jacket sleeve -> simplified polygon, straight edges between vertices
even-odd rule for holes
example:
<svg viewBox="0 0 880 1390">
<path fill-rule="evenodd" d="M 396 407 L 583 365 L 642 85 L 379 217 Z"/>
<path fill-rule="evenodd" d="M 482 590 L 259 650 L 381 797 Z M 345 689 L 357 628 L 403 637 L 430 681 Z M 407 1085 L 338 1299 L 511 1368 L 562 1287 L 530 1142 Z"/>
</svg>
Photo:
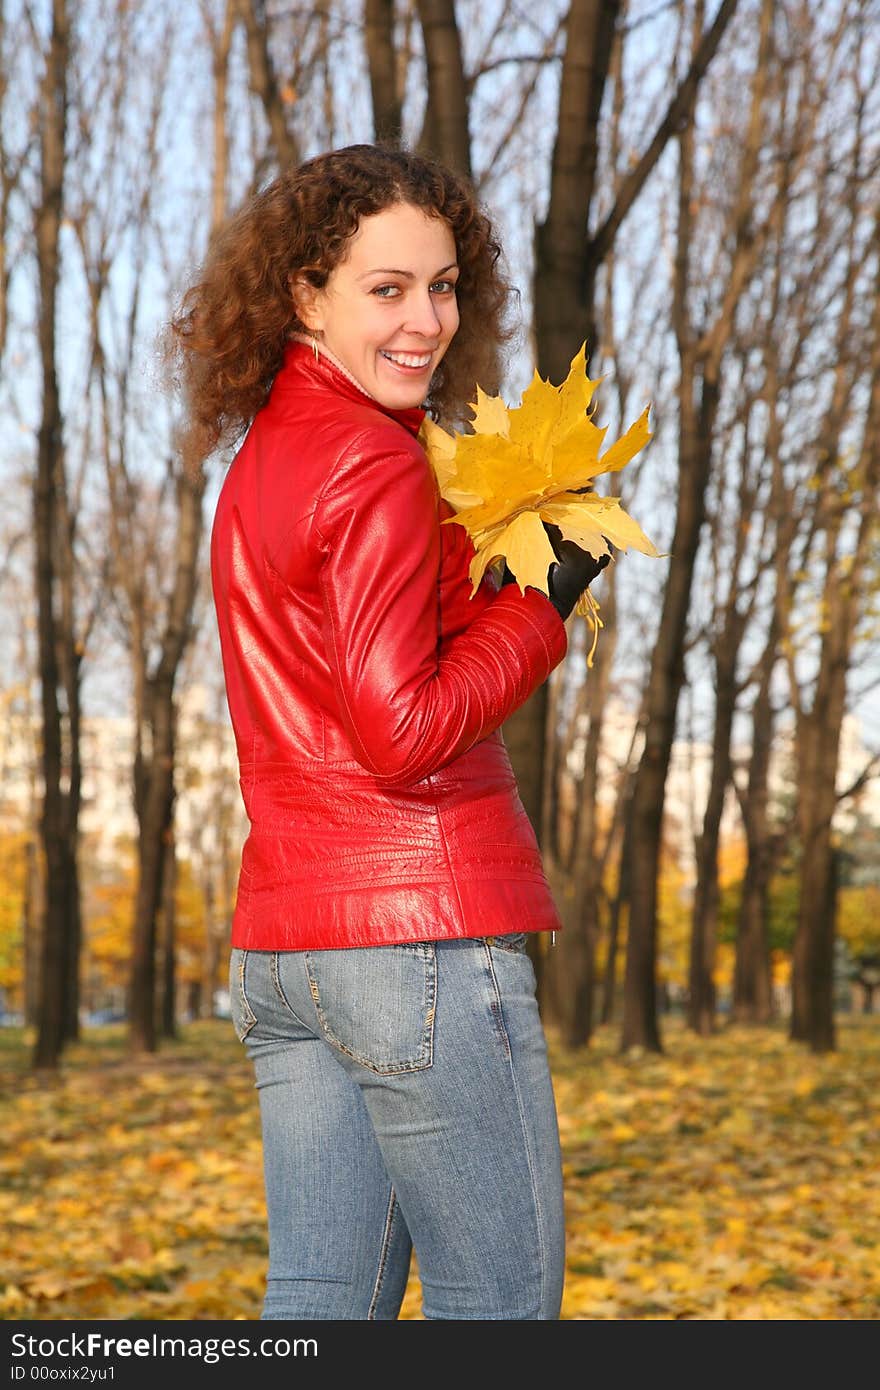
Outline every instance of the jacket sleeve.
<svg viewBox="0 0 880 1390">
<path fill-rule="evenodd" d="M 378 438 L 350 448 L 316 506 L 315 528 L 322 555 L 320 578 L 325 645 L 343 722 L 356 758 L 375 776 L 395 784 L 421 780 L 490 734 L 541 685 L 567 652 L 565 624 L 548 598 L 537 589 L 506 585 L 464 631 L 440 649 L 439 593 L 440 525 L 437 484 L 426 457 L 416 444 L 410 452 L 394 439 L 391 452 L 377 449 Z"/>
</svg>

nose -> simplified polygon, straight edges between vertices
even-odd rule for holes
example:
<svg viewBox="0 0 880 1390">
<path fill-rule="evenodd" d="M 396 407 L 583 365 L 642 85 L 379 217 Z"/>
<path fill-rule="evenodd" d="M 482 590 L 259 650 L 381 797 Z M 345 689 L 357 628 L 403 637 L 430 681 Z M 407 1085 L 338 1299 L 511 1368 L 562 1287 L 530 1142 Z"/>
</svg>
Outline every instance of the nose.
<svg viewBox="0 0 880 1390">
<path fill-rule="evenodd" d="M 441 322 L 430 292 L 428 289 L 409 296 L 408 312 L 405 328 L 427 338 L 435 339 L 440 331 L 441 327 Z"/>
</svg>

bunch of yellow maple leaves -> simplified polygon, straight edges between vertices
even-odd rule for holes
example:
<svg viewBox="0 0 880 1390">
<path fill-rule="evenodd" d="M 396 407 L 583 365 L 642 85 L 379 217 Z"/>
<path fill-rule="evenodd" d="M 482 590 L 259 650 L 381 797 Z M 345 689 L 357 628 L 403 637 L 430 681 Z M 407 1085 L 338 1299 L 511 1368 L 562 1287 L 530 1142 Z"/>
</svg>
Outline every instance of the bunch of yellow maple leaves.
<svg viewBox="0 0 880 1390">
<path fill-rule="evenodd" d="M 518 408 L 508 408 L 501 397 L 488 396 L 478 385 L 471 434 L 451 434 L 426 417 L 421 430 L 422 441 L 437 477 L 441 494 L 456 510 L 445 522 L 464 526 L 476 549 L 469 572 L 474 595 L 489 564 L 504 561 L 523 591 L 529 584 L 548 594 L 548 567 L 557 558 L 544 523 L 557 526 L 563 539 L 572 541 L 598 559 L 631 546 L 655 558 L 659 552 L 615 496 L 596 494 L 591 483 L 596 476 L 621 470 L 652 436 L 648 426 L 649 405 L 616 443 L 599 456 L 607 430 L 595 425 L 589 410 L 598 381 L 587 378 L 585 343 L 572 361 L 568 377 L 558 388 L 535 372 Z M 591 625 L 593 636 L 587 664 L 592 665 L 601 622 L 598 603 L 587 589 L 574 609 Z"/>
</svg>

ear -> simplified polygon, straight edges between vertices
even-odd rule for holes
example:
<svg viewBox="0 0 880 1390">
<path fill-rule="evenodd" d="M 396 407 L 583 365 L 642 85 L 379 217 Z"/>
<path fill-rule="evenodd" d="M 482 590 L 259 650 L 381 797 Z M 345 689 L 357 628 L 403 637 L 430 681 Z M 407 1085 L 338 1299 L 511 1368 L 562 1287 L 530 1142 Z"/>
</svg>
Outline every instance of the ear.
<svg viewBox="0 0 880 1390">
<path fill-rule="evenodd" d="M 320 307 L 321 291 L 312 286 L 304 276 L 291 276 L 290 285 L 294 304 L 298 317 L 308 331 L 312 332 L 321 331 L 323 327 L 323 318 Z"/>
</svg>

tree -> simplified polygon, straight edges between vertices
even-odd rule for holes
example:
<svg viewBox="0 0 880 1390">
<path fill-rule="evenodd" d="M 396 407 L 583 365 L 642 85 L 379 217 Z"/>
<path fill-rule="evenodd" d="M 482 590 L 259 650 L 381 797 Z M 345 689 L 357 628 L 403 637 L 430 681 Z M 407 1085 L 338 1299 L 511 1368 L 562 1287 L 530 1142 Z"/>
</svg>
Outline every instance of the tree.
<svg viewBox="0 0 880 1390">
<path fill-rule="evenodd" d="M 371 92 L 374 135 L 377 141 L 400 142 L 402 135 L 403 93 L 400 78 L 400 65 L 395 44 L 394 27 L 394 0 L 364 0 L 364 37 Z"/>
<path fill-rule="evenodd" d="M 770 223 L 756 223 L 756 181 L 763 140 L 775 0 L 762 0 L 746 125 L 720 241 L 727 264 L 722 278 L 715 266 L 712 287 L 703 297 L 699 319 L 695 314 L 693 293 L 696 195 L 695 136 L 693 117 L 679 136 L 678 223 L 673 287 L 672 320 L 680 361 L 678 392 L 678 478 L 675 519 L 668 574 L 647 686 L 644 747 L 635 780 L 631 829 L 631 899 L 621 1046 L 661 1051 L 655 992 L 657 909 L 656 895 L 665 790 L 679 698 L 683 684 L 687 622 L 700 535 L 704 521 L 721 390 L 721 363 L 730 340 L 735 311 L 765 242 Z M 694 968 L 711 1007 L 711 984 L 701 960 Z M 698 47 L 702 4 L 694 12 L 694 47 Z"/>
<path fill-rule="evenodd" d="M 453 0 L 416 0 L 424 45 L 427 84 L 427 102 L 419 149 L 430 152 L 452 168 L 471 178 L 471 141 L 469 127 L 469 88 L 465 75 L 460 38 Z"/>
<path fill-rule="evenodd" d="M 34 1065 L 42 1069 L 56 1069 L 66 1036 L 70 1035 L 70 1001 L 76 999 L 79 894 L 76 855 L 77 821 L 80 776 L 79 753 L 79 653 L 76 649 L 70 587 L 59 606 L 60 572 L 72 538 L 62 530 L 69 517 L 61 408 L 58 382 L 56 321 L 60 273 L 60 238 L 64 204 L 65 148 L 67 129 L 70 36 L 66 0 L 53 0 L 50 33 L 46 50 L 39 123 L 40 168 L 39 201 L 35 211 L 35 243 L 37 258 L 39 303 L 38 332 L 42 382 L 42 407 L 34 482 L 34 525 L 42 736 L 41 768 L 44 786 L 40 834 L 46 865 L 46 900 L 41 959 L 40 986 Z"/>
<path fill-rule="evenodd" d="M 732 525 L 732 544 L 725 546 L 725 534 L 731 523 L 721 498 L 711 525 L 716 601 L 711 641 L 715 702 L 710 779 L 705 809 L 695 847 L 697 873 L 692 916 L 688 990 L 688 1022 L 692 1029 L 705 1037 L 714 1032 L 716 1021 L 715 965 L 718 909 L 718 858 L 721 821 L 732 773 L 731 742 L 739 685 L 737 669 L 743 637 L 754 611 L 761 566 L 753 561 L 750 575 L 746 568 L 751 516 L 756 508 L 760 479 L 751 445 L 749 423 L 755 401 L 748 401 L 745 412 L 737 503 Z"/>
<path fill-rule="evenodd" d="M 832 837 L 832 821 L 838 801 L 836 782 L 841 727 L 846 704 L 847 677 L 861 609 L 880 494 L 880 216 L 876 214 L 871 249 L 877 265 L 870 300 L 872 308 L 867 347 L 867 408 L 861 440 L 851 467 L 841 463 L 837 443 L 839 421 L 829 414 L 819 465 L 831 485 L 823 490 L 822 518 L 824 578 L 817 668 L 810 706 L 796 693 L 796 732 L 799 769 L 798 823 L 802 856 L 800 905 L 793 961 L 792 1038 L 807 1042 L 815 1053 L 834 1048 L 833 966 L 838 860 Z"/>
<path fill-rule="evenodd" d="M 692 61 L 644 151 L 620 180 L 610 210 L 597 222 L 600 120 L 621 7 L 617 0 L 573 0 L 568 10 L 546 218 L 535 228 L 533 286 L 536 355 L 543 375 L 561 383 L 578 348 L 586 341 L 591 358 L 597 357 L 600 348 L 595 297 L 597 278 L 614 245 L 619 230 L 676 129 L 692 110 L 700 83 L 735 12 L 737 0 L 724 0 L 694 53 Z M 548 709 L 547 682 L 505 723 L 504 732 L 525 808 L 542 843 L 545 835 L 543 819 Z M 589 957 L 570 932 L 560 937 L 559 969 L 566 969 L 569 950 L 578 953 L 584 966 Z"/>
</svg>

